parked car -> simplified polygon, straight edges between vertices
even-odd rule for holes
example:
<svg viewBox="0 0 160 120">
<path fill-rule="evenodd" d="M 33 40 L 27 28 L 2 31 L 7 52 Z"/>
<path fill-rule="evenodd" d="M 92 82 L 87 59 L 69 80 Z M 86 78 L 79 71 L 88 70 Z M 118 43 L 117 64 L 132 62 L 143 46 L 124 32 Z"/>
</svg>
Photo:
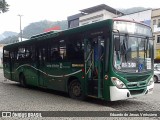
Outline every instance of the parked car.
<svg viewBox="0 0 160 120">
<path fill-rule="evenodd" d="M 160 82 L 160 64 L 154 64 L 154 82 Z"/>
</svg>

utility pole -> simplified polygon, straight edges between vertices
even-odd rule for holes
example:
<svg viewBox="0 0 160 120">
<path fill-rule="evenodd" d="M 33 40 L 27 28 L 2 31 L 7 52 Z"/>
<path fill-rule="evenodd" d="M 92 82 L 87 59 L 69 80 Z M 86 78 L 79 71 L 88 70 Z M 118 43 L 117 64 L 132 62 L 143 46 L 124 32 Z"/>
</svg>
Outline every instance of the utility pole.
<svg viewBox="0 0 160 120">
<path fill-rule="evenodd" d="M 18 16 L 20 17 L 20 36 L 22 42 L 22 34 L 21 21 L 21 17 L 24 16 L 19 14 Z"/>
</svg>

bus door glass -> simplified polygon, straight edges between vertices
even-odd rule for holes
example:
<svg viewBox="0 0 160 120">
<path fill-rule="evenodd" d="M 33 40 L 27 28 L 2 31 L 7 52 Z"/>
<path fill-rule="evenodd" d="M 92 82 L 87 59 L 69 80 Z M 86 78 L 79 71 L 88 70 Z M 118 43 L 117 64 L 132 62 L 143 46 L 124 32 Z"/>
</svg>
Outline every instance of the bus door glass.
<svg viewBox="0 0 160 120">
<path fill-rule="evenodd" d="M 101 36 L 97 36 L 93 38 L 87 40 L 86 38 L 85 43 L 85 75 L 88 86 L 87 89 L 88 87 L 88 94 L 94 95 L 100 97 L 101 97 L 102 89 L 101 89 L 103 85 L 102 86 L 103 81 L 102 83 L 103 73 L 103 68 L 104 60 L 103 62 L 104 54 L 104 38 Z"/>
</svg>

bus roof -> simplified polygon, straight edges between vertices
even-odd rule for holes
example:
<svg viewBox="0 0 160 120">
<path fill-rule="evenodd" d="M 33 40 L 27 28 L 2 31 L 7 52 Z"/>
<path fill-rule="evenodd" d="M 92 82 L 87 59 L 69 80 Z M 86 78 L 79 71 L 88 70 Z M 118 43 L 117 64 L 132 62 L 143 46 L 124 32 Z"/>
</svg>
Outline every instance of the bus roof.
<svg viewBox="0 0 160 120">
<path fill-rule="evenodd" d="M 18 46 L 22 46 L 28 44 L 32 44 L 34 42 L 41 40 L 48 39 L 61 36 L 62 35 L 70 35 L 76 33 L 80 33 L 90 30 L 98 28 L 105 28 L 103 27 L 107 26 L 111 27 L 112 21 L 121 21 L 132 22 L 140 24 L 147 26 L 147 25 L 144 24 L 139 22 L 127 20 L 122 19 L 118 19 L 114 18 L 115 19 L 109 19 L 102 21 L 89 24 L 82 26 L 80 26 L 73 28 L 61 31 L 57 30 L 59 31 L 53 31 L 47 32 L 40 34 L 32 36 L 29 40 L 24 41 L 20 42 L 7 45 L 4 46 L 5 49 L 11 49 Z"/>
<path fill-rule="evenodd" d="M 61 31 L 52 31 L 36 35 L 33 36 L 28 40 L 16 43 L 9 44 L 4 46 L 5 49 L 11 49 L 17 46 L 29 44 L 37 41 L 45 39 L 45 40 L 51 38 L 58 37 L 62 35 L 68 35 L 76 33 L 79 33 L 94 29 L 99 28 L 104 28 L 104 26 L 107 26 L 111 24 L 111 21 L 113 21 L 113 19 L 109 19 L 107 20 L 106 20 L 90 24 L 84 25 L 85 26 L 80 26 L 73 28 Z M 110 24 L 107 24 L 108 23 Z"/>
</svg>

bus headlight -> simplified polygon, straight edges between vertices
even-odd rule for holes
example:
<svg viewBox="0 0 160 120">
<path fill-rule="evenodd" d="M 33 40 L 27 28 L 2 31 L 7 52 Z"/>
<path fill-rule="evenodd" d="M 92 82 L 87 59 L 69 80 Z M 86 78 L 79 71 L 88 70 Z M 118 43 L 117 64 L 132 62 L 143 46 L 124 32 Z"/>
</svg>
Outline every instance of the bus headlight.
<svg viewBox="0 0 160 120">
<path fill-rule="evenodd" d="M 118 88 L 126 88 L 126 86 L 122 81 L 115 77 L 111 77 L 112 83 Z"/>
<path fill-rule="evenodd" d="M 148 85 L 149 86 L 154 83 L 153 77 L 149 80 Z"/>
</svg>

